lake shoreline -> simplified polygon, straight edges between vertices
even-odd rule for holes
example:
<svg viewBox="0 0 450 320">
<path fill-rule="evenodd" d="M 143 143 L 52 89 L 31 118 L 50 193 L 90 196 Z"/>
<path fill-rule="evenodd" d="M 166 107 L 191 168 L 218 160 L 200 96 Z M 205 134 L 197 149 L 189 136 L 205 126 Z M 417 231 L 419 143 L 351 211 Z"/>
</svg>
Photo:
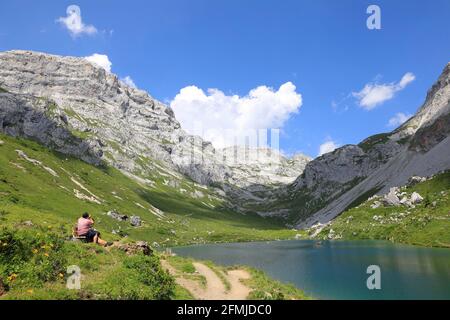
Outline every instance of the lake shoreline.
<svg viewBox="0 0 450 320">
<path fill-rule="evenodd" d="M 304 238 L 300 239 L 288 239 L 266 240 L 258 240 L 238 241 L 210 242 L 189 244 L 173 246 L 161 247 L 161 251 L 168 249 L 184 248 L 187 247 L 196 246 L 230 244 L 260 243 L 276 242 L 293 241 L 301 241 L 324 242 L 333 242 L 337 243 L 342 242 L 374 242 L 387 243 L 400 246 L 405 246 L 417 248 L 423 248 L 446 249 L 450 249 L 450 245 L 443 244 L 442 246 L 428 246 L 417 244 L 398 242 L 393 242 L 388 240 L 370 239 L 355 239 L 357 240 L 349 239 L 327 240 L 316 239 L 312 238 Z"/>
<path fill-rule="evenodd" d="M 197 260 L 207 260 L 222 266 L 249 266 L 263 271 L 271 278 L 284 283 L 290 283 L 310 296 L 321 299 L 450 299 L 450 276 L 447 271 L 450 264 L 450 251 L 445 248 L 422 247 L 406 244 L 398 244 L 383 240 L 371 240 L 351 241 L 339 240 L 327 241 L 307 239 L 303 240 L 267 241 L 213 244 L 173 247 L 173 251 L 176 255 Z M 366 268 L 372 265 L 380 265 L 383 281 L 383 290 L 372 292 L 365 287 L 368 275 Z"/>
</svg>

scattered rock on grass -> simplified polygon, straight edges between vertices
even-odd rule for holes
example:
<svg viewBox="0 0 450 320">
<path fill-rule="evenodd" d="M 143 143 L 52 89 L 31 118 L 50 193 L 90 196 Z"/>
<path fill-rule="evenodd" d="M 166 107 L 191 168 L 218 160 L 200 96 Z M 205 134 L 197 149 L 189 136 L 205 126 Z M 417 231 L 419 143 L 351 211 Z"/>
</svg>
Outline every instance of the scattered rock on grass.
<svg viewBox="0 0 450 320">
<path fill-rule="evenodd" d="M 153 247 L 158 248 L 160 246 L 158 242 L 153 242 L 152 245 Z"/>
<path fill-rule="evenodd" d="M 372 209 L 376 209 L 380 207 L 381 206 L 381 202 L 377 201 L 375 201 L 371 206 Z"/>
<path fill-rule="evenodd" d="M 195 190 L 195 191 L 191 193 L 191 196 L 196 199 L 201 198 L 205 197 L 204 196 L 204 193 L 198 190 Z"/>
<path fill-rule="evenodd" d="M 130 221 L 131 225 L 135 227 L 137 227 L 141 226 L 142 222 L 141 218 L 138 216 L 131 216 Z"/>
<path fill-rule="evenodd" d="M 418 176 L 413 176 L 409 178 L 408 182 L 408 186 L 412 186 L 418 183 L 419 183 L 423 182 L 427 180 L 427 178 Z"/>
<path fill-rule="evenodd" d="M 29 226 L 30 227 L 34 225 L 32 221 L 28 220 L 21 223 L 23 226 Z"/>
<path fill-rule="evenodd" d="M 123 238 L 127 237 L 128 235 L 127 233 L 123 231 L 119 228 L 120 229 L 115 230 L 117 229 L 112 230 L 112 232 L 111 233 L 115 235 L 117 235 Z"/>
<path fill-rule="evenodd" d="M 383 200 L 383 201 L 386 205 L 393 206 L 399 206 L 401 203 L 399 198 L 398 197 L 398 188 L 396 187 L 392 187 L 394 188 L 391 188 L 388 194 L 384 195 Z"/>
<path fill-rule="evenodd" d="M 133 255 L 141 252 L 145 255 L 150 255 L 154 252 L 153 251 L 150 247 L 147 242 L 143 241 L 139 241 L 135 243 L 121 244 L 117 245 L 117 247 L 121 250 L 125 251 L 127 255 Z"/>
<path fill-rule="evenodd" d="M 128 216 L 120 213 L 119 212 L 115 210 L 110 210 L 112 211 L 107 212 L 107 215 L 114 219 L 118 220 L 119 221 L 126 221 L 128 218 Z"/>
<path fill-rule="evenodd" d="M 418 204 L 422 202 L 423 201 L 423 197 L 419 194 L 417 192 L 413 192 L 413 194 L 412 194 L 410 199 L 411 203 L 416 204 Z"/>
</svg>

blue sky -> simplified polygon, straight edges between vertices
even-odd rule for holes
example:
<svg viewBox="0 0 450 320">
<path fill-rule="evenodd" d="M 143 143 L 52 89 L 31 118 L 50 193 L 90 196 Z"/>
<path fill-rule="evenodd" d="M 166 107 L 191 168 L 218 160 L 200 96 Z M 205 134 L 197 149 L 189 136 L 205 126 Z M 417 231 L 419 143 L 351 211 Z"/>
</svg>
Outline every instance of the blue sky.
<svg viewBox="0 0 450 320">
<path fill-rule="evenodd" d="M 143 89 L 159 100 L 171 102 L 184 87 L 194 86 L 206 95 L 205 103 L 216 103 L 218 98 L 207 93 L 207 88 L 216 88 L 226 96 L 237 95 L 244 98 L 252 89 L 262 86 L 272 93 L 285 83 L 292 82 L 296 93 L 301 95 L 301 105 L 296 113 L 281 104 L 286 116 L 274 122 L 282 128 L 280 146 L 285 153 L 300 151 L 313 156 L 318 154 L 320 145 L 328 142 L 337 145 L 357 143 L 369 135 L 392 130 L 388 123 L 397 113 L 406 116 L 414 113 L 423 102 L 427 91 L 436 80 L 446 63 L 450 61 L 450 0 L 418 1 L 388 0 L 384 1 L 330 0 L 301 1 L 249 0 L 245 1 L 229 0 L 99 1 L 30 1 L 16 0 L 0 3 L 0 50 L 27 49 L 63 55 L 89 56 L 95 53 L 107 55 L 112 64 L 112 71 L 121 77 L 130 76 L 139 88 Z M 75 37 L 56 19 L 66 16 L 66 8 L 73 4 L 80 6 L 83 24 L 94 26 L 97 32 L 86 32 Z M 369 94 L 374 87 L 394 96 L 371 107 L 361 105 L 362 95 L 359 99 L 353 93 L 361 92 L 366 85 Z M 369 30 L 366 26 L 367 8 L 371 3 L 381 7 L 382 30 Z M 217 109 L 233 99 L 220 99 L 220 104 L 215 105 L 219 117 L 227 118 Z M 255 106 L 267 107 L 266 117 L 273 110 L 263 104 L 272 99 L 257 102 Z M 402 86 L 401 79 L 408 73 L 414 76 Z M 257 123 L 264 115 L 254 112 L 256 119 L 245 119 Z"/>
</svg>

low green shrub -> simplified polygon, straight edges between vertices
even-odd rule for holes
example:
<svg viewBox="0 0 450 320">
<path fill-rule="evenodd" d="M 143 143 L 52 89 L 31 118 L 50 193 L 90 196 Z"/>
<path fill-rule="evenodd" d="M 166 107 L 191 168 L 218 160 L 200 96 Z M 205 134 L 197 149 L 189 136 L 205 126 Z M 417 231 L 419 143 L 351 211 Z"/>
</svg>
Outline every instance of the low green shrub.
<svg viewBox="0 0 450 320">
<path fill-rule="evenodd" d="M 41 287 L 45 282 L 54 281 L 62 277 L 65 271 L 66 261 L 64 254 L 60 251 L 63 245 L 63 239 L 57 235 L 41 228 L 34 230 L 9 229 L 5 228 L 0 230 L 0 276 L 7 288 L 22 287 Z"/>
<path fill-rule="evenodd" d="M 311 299 L 311 297 L 307 296 L 304 292 L 298 289 L 293 285 L 279 282 L 268 277 L 263 271 L 248 267 L 244 267 L 249 271 L 252 277 L 244 282 L 253 289 L 250 293 L 248 299 L 253 300 L 289 300 L 293 299 L 306 300 Z"/>
</svg>

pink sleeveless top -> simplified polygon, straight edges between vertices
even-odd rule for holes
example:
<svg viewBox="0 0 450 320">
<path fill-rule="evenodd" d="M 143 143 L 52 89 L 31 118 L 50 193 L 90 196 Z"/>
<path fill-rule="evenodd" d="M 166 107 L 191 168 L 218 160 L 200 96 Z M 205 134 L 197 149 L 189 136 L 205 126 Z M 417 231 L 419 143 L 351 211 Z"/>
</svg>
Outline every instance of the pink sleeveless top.
<svg viewBox="0 0 450 320">
<path fill-rule="evenodd" d="M 90 219 L 82 218 L 82 217 L 78 219 L 77 227 L 77 231 L 78 235 L 84 235 L 91 229 L 92 225 L 92 221 Z"/>
</svg>

